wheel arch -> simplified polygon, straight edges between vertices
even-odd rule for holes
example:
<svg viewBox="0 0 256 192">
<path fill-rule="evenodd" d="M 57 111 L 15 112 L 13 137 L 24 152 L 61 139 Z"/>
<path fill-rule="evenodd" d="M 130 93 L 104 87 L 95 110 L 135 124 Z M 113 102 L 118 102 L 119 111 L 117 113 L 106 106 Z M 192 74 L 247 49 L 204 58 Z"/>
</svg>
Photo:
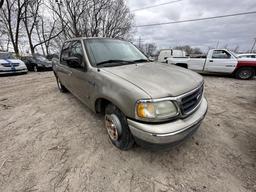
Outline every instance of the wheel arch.
<svg viewBox="0 0 256 192">
<path fill-rule="evenodd" d="M 233 72 L 234 75 L 239 69 L 244 68 L 252 68 L 255 72 L 256 74 L 256 66 L 252 66 L 248 65 L 249 66 L 246 65 L 242 65 L 244 66 L 240 66 L 236 68 L 235 69 Z"/>
<path fill-rule="evenodd" d="M 117 104 L 111 100 L 103 97 L 99 97 L 101 98 L 97 98 L 94 103 L 94 109 L 96 113 L 104 114 L 105 112 L 105 108 L 106 108 L 108 104 L 112 104 L 119 108 L 121 110 L 118 105 L 119 104 Z"/>
<path fill-rule="evenodd" d="M 246 68 L 244 69 L 248 68 L 252 69 L 253 74 L 249 77 L 251 78 L 246 78 L 245 80 L 253 79 L 256 74 L 256 66 L 249 66 L 243 65 L 243 66 L 236 68 L 232 74 L 235 78 L 241 79 L 239 76 L 239 72 L 240 70 Z"/>
<path fill-rule="evenodd" d="M 187 69 L 188 68 L 188 64 L 186 63 L 176 63 L 175 65 L 182 67 Z"/>
</svg>

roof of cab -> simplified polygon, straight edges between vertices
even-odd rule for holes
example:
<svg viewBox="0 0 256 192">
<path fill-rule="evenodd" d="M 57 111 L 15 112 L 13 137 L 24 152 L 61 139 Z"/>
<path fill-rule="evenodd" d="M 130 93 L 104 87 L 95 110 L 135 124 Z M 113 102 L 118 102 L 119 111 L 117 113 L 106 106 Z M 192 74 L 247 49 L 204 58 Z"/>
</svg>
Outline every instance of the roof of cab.
<svg viewBox="0 0 256 192">
<path fill-rule="evenodd" d="M 126 41 L 122 39 L 121 39 L 106 37 L 75 37 L 77 38 L 72 38 L 65 41 L 65 42 L 77 40 L 92 39 L 108 39 L 121 40 Z"/>
</svg>

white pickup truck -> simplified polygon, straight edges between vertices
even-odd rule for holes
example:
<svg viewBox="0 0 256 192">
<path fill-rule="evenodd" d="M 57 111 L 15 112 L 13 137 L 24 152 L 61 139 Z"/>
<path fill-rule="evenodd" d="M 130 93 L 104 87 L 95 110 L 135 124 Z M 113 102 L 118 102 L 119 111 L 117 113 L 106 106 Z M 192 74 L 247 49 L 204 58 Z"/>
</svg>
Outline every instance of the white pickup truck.
<svg viewBox="0 0 256 192">
<path fill-rule="evenodd" d="M 254 60 L 243 58 L 238 58 L 231 52 L 225 49 L 211 49 L 206 56 L 199 56 L 195 58 L 190 57 L 176 58 L 168 58 L 167 61 L 168 64 L 173 64 L 186 68 L 196 71 L 200 73 L 222 73 L 231 74 L 240 79 L 250 79 L 254 77 L 255 76 L 256 68 L 256 61 Z"/>
<path fill-rule="evenodd" d="M 167 63 L 167 58 L 181 58 L 186 56 L 186 52 L 182 50 L 168 49 L 161 49 L 158 57 L 158 62 L 165 63 Z"/>
</svg>

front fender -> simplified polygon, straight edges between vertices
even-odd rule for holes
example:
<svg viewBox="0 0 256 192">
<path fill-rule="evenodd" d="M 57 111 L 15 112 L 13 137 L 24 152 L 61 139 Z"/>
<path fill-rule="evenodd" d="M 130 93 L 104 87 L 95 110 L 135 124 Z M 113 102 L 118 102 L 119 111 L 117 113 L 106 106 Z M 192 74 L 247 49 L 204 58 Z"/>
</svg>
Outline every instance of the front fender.
<svg viewBox="0 0 256 192">
<path fill-rule="evenodd" d="M 137 100 L 150 98 L 150 96 L 141 89 L 140 88 L 125 80 L 113 74 L 103 70 L 100 70 L 96 72 L 98 74 L 92 75 L 95 77 L 95 81 L 96 87 L 95 85 L 94 91 L 91 91 L 91 95 L 92 101 L 91 106 L 96 112 L 95 106 L 98 99 L 104 99 L 110 102 L 119 108 L 126 116 L 131 118 L 135 118 L 135 105 Z"/>
</svg>

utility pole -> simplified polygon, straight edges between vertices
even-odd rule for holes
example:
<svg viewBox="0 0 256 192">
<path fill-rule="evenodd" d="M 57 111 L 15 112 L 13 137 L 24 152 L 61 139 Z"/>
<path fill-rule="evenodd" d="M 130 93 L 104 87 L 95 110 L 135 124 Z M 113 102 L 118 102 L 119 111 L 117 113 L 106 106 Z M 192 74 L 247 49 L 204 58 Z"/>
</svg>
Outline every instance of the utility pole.
<svg viewBox="0 0 256 192">
<path fill-rule="evenodd" d="M 254 48 L 256 44 L 256 38 L 254 38 L 254 42 L 252 48 L 251 49 L 251 53 L 253 53 Z"/>
<path fill-rule="evenodd" d="M 141 47 L 142 41 L 141 36 L 140 35 L 138 42 L 139 46 L 139 49 L 143 48 Z"/>
<path fill-rule="evenodd" d="M 218 40 L 216 45 L 216 49 L 218 49 L 219 45 L 219 40 Z"/>
</svg>

